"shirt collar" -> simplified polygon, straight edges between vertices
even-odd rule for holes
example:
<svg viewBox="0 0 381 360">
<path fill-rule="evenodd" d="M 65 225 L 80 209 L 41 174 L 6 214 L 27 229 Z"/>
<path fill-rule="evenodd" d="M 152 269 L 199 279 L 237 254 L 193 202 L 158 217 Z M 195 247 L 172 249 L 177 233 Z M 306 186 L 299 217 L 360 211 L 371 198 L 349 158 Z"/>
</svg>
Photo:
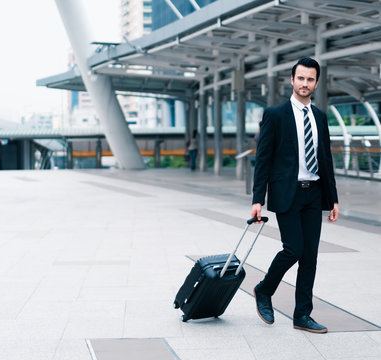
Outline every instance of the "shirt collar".
<svg viewBox="0 0 381 360">
<path fill-rule="evenodd" d="M 303 111 L 303 109 L 306 105 L 308 107 L 310 113 L 311 111 L 311 102 L 307 103 L 309 104 L 305 105 L 295 98 L 293 94 L 290 99 L 291 103 L 297 107 L 300 111 Z"/>
</svg>

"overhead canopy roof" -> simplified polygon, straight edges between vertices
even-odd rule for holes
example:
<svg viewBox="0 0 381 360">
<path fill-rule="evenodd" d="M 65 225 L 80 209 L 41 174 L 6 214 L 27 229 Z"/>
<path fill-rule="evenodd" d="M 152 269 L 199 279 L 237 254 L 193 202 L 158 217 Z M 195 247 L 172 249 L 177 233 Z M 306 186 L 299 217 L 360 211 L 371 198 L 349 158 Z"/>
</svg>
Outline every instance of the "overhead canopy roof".
<svg viewBox="0 0 381 360">
<path fill-rule="evenodd" d="M 310 56 L 327 63 L 328 75 L 328 93 L 331 103 L 359 100 L 381 101 L 381 15 L 381 2 L 377 0 L 352 1 L 332 0 L 307 1 L 303 0 L 219 0 L 191 14 L 146 36 L 128 43 L 104 46 L 87 61 L 94 73 L 110 75 L 116 90 L 150 93 L 160 93 L 183 98 L 198 90 L 201 81 L 205 91 L 213 90 L 216 77 L 223 93 L 230 94 L 234 71 L 243 63 L 247 99 L 264 105 L 267 101 L 264 89 L 268 75 L 278 75 L 280 94 L 289 95 L 290 69 L 299 57 Z M 74 90 L 85 90 L 80 75 L 72 71 L 67 73 L 40 80 L 37 85 Z M 141 73 L 134 73 L 138 68 Z"/>
</svg>

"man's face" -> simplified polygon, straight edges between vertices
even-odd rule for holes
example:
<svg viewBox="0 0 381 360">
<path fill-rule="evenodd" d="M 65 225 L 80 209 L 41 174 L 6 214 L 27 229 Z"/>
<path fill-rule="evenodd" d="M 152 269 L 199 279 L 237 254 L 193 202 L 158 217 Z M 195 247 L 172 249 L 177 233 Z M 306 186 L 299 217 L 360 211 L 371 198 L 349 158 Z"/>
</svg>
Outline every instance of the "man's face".
<svg viewBox="0 0 381 360">
<path fill-rule="evenodd" d="M 296 69 L 294 78 L 291 76 L 291 83 L 293 87 L 293 92 L 295 97 L 300 100 L 305 100 L 309 99 L 317 86 L 318 83 L 316 79 L 316 69 L 303 66 L 304 65 L 298 65 Z"/>
</svg>

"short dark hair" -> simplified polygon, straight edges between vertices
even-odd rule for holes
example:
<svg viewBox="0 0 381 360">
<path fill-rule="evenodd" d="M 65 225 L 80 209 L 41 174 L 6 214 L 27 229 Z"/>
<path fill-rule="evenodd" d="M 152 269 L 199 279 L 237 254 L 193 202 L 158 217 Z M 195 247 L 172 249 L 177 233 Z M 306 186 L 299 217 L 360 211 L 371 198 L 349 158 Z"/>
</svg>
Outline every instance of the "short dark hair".
<svg viewBox="0 0 381 360">
<path fill-rule="evenodd" d="M 293 66 L 292 71 L 292 78 L 294 78 L 297 66 L 300 65 L 310 68 L 315 68 L 316 72 L 316 81 L 320 80 L 319 79 L 320 73 L 320 67 L 319 63 L 315 60 L 311 58 L 307 57 L 305 57 L 300 59 L 299 59 L 297 63 Z"/>
</svg>

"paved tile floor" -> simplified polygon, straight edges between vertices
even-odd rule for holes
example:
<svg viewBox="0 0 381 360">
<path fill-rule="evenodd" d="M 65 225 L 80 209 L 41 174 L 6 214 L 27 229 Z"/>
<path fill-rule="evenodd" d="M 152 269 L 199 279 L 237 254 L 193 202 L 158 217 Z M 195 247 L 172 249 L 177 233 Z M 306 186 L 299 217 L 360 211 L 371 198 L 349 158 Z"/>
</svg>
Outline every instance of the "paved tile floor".
<svg viewBox="0 0 381 360">
<path fill-rule="evenodd" d="M 236 225 L 193 213 L 198 209 L 241 219 L 243 224 L 250 211 L 250 196 L 244 194 L 244 183 L 235 179 L 231 171 L 220 177 L 208 173 L 190 172 L 185 169 L 158 169 L 142 171 L 95 170 L 89 171 L 0 171 L 0 360 L 92 360 L 88 344 L 98 339 L 163 339 L 182 360 L 245 359 L 267 360 L 274 359 L 318 359 L 369 360 L 381 359 L 381 331 L 337 332 L 319 335 L 294 330 L 289 318 L 276 311 L 276 323 L 269 327 L 258 318 L 252 297 L 240 290 L 221 319 L 182 323 L 179 310 L 171 308 L 174 297 L 193 263 L 186 255 L 229 252 L 242 232 Z M 377 325 L 381 326 L 381 261 L 381 183 L 337 177 L 343 219 L 336 224 L 323 223 L 322 239 L 326 242 L 349 251 L 320 252 L 315 291 L 316 296 Z M 270 231 L 260 238 L 248 260 L 249 264 L 265 271 L 276 251 L 280 250 L 280 242 Z M 295 284 L 295 267 L 286 274 L 284 281 Z M 277 227 L 274 215 L 268 212 L 271 227 Z"/>
</svg>

